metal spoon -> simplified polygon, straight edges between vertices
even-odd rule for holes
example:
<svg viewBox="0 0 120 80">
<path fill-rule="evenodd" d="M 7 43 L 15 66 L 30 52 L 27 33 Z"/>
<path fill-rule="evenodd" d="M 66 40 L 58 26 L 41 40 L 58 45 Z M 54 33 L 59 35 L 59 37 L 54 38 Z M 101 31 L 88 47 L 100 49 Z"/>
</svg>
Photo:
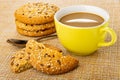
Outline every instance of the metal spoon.
<svg viewBox="0 0 120 80">
<path fill-rule="evenodd" d="M 25 47 L 26 44 L 28 40 L 24 40 L 16 39 L 8 39 L 7 42 L 15 46 L 21 47 Z M 55 34 L 51 34 L 53 35 L 49 35 L 38 37 L 40 38 L 34 39 L 37 41 L 44 41 L 52 39 L 57 38 L 57 35 Z"/>
</svg>

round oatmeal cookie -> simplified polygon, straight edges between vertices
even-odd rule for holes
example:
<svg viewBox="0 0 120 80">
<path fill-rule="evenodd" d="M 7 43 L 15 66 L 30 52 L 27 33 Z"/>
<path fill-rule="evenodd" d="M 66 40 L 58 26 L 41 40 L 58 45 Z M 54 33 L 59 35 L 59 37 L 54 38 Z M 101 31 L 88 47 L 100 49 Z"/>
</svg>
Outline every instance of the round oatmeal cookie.
<svg viewBox="0 0 120 80">
<path fill-rule="evenodd" d="M 35 25 L 37 24 L 33 24 L 29 25 L 31 24 L 26 24 L 21 22 L 17 20 L 15 22 L 17 27 L 21 29 L 33 31 L 43 30 L 48 29 L 54 27 L 55 27 L 54 22 L 44 23 L 46 24 L 41 24 Z"/>
<path fill-rule="evenodd" d="M 18 9 L 15 11 L 15 17 L 17 20 L 27 24 L 42 24 L 50 22 L 54 20 L 54 15 L 59 9 L 56 5 L 47 3 L 39 2 L 41 3 L 29 3 L 22 6 Z"/>
<path fill-rule="evenodd" d="M 72 70 L 78 66 L 78 59 L 77 61 L 74 57 L 68 56 L 63 56 L 62 53 L 52 49 L 48 48 L 43 48 L 45 49 L 40 49 L 42 50 L 37 52 L 36 50 L 36 53 L 30 56 L 30 61 L 32 66 L 39 71 L 40 71 L 47 74 L 60 74 L 68 72 Z M 34 53 L 34 49 L 33 52 Z"/>
<path fill-rule="evenodd" d="M 51 34 L 56 32 L 55 28 L 54 27 L 52 28 L 41 30 L 33 31 L 22 29 L 21 29 L 17 27 L 17 29 L 18 33 L 19 33 L 26 36 L 35 36 L 33 37 L 37 36 L 41 36 Z"/>
</svg>

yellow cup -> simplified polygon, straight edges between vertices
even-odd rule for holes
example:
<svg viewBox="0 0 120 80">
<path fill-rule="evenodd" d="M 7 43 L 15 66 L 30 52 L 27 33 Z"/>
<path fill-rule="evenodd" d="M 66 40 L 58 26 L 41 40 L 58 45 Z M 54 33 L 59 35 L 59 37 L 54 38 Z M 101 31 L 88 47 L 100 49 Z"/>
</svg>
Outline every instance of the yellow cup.
<svg viewBox="0 0 120 80">
<path fill-rule="evenodd" d="M 116 41 L 117 38 L 115 33 L 109 26 L 108 28 L 109 19 L 109 15 L 105 10 L 98 7 L 85 5 L 74 5 L 76 6 L 71 6 L 60 9 L 55 15 L 54 18 L 55 22 L 56 30 L 58 37 L 58 38 L 63 46 L 68 50 L 72 52 L 77 55 L 88 55 L 92 53 L 98 49 L 99 48 L 105 46 L 109 46 L 113 45 Z M 89 27 L 77 27 L 66 25 L 60 22 L 59 20 L 64 16 L 71 13 L 75 13 L 76 12 L 87 12 L 96 14 L 104 18 L 104 22 L 101 24 L 97 26 Z M 111 41 L 107 42 L 105 42 L 106 34 L 107 33 L 109 33 L 111 36 Z"/>
</svg>

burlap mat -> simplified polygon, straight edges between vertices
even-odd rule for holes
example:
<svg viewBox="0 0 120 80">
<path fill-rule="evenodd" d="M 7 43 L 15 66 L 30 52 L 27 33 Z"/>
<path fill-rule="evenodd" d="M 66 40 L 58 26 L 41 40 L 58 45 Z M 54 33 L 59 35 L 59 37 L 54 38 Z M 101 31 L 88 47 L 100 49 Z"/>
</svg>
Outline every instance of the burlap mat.
<svg viewBox="0 0 120 80">
<path fill-rule="evenodd" d="M 36 79 L 41 80 L 120 80 L 120 1 L 118 0 L 38 0 L 41 1 L 50 2 L 54 3 L 60 7 L 63 7 L 71 5 L 79 4 L 83 4 L 94 5 L 106 9 L 110 14 L 111 19 L 110 20 L 110 27 L 114 29 L 116 31 L 118 39 L 114 46 L 101 48 L 98 51 L 93 54 L 92 55 L 83 57 L 84 56 L 75 56 L 79 61 L 79 67 L 76 69 L 68 73 L 59 75 L 47 75 L 37 71 L 33 69 L 28 70 L 24 72 L 17 74 L 11 72 L 9 64 L 10 58 L 16 51 L 20 49 L 5 42 L 9 38 L 28 39 L 32 39 L 34 38 L 22 36 L 17 33 L 15 28 L 14 17 L 14 11 L 20 6 L 26 3 L 29 1 L 27 0 L 0 0 L 0 80 L 38 80 Z M 44 43 L 48 43 L 56 46 L 62 49 L 65 53 L 66 54 L 70 54 L 71 56 L 70 52 L 66 51 L 62 46 L 57 39 L 52 39 L 54 40 L 47 41 Z M 32 2 L 36 2 L 32 0 L 28 2 Z"/>
</svg>

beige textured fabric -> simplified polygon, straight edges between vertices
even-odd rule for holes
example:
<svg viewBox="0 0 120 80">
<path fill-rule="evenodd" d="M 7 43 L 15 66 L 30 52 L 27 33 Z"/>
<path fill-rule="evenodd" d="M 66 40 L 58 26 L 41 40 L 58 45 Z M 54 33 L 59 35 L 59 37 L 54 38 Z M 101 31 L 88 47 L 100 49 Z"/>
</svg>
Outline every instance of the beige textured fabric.
<svg viewBox="0 0 120 80">
<path fill-rule="evenodd" d="M 71 5 L 79 4 L 83 4 L 94 5 L 106 9 L 110 14 L 111 19 L 110 20 L 110 27 L 114 29 L 116 32 L 118 37 L 117 41 L 114 46 L 101 48 L 98 51 L 93 54 L 92 55 L 83 57 L 84 56 L 75 56 L 71 54 L 70 53 L 69 51 L 65 50 L 61 44 L 59 43 L 58 39 L 48 40 L 50 41 L 46 41 L 43 43 L 48 43 L 58 47 L 62 49 L 65 54 L 69 54 L 75 57 L 79 60 L 79 67 L 76 69 L 68 73 L 59 75 L 47 75 L 37 71 L 33 69 L 17 74 L 11 72 L 9 64 L 10 58 L 16 51 L 20 49 L 5 42 L 8 38 L 27 39 L 33 39 L 33 37 L 29 37 L 23 36 L 17 33 L 15 26 L 14 17 L 14 11 L 19 7 L 24 4 L 28 2 L 28 0 L 0 0 L 0 80 L 42 80 L 120 80 L 120 0 L 29 0 L 29 2 L 33 2 L 40 1 L 50 2 L 55 4 L 62 8 L 63 7 Z M 109 36 L 108 39 L 110 38 Z"/>
</svg>

